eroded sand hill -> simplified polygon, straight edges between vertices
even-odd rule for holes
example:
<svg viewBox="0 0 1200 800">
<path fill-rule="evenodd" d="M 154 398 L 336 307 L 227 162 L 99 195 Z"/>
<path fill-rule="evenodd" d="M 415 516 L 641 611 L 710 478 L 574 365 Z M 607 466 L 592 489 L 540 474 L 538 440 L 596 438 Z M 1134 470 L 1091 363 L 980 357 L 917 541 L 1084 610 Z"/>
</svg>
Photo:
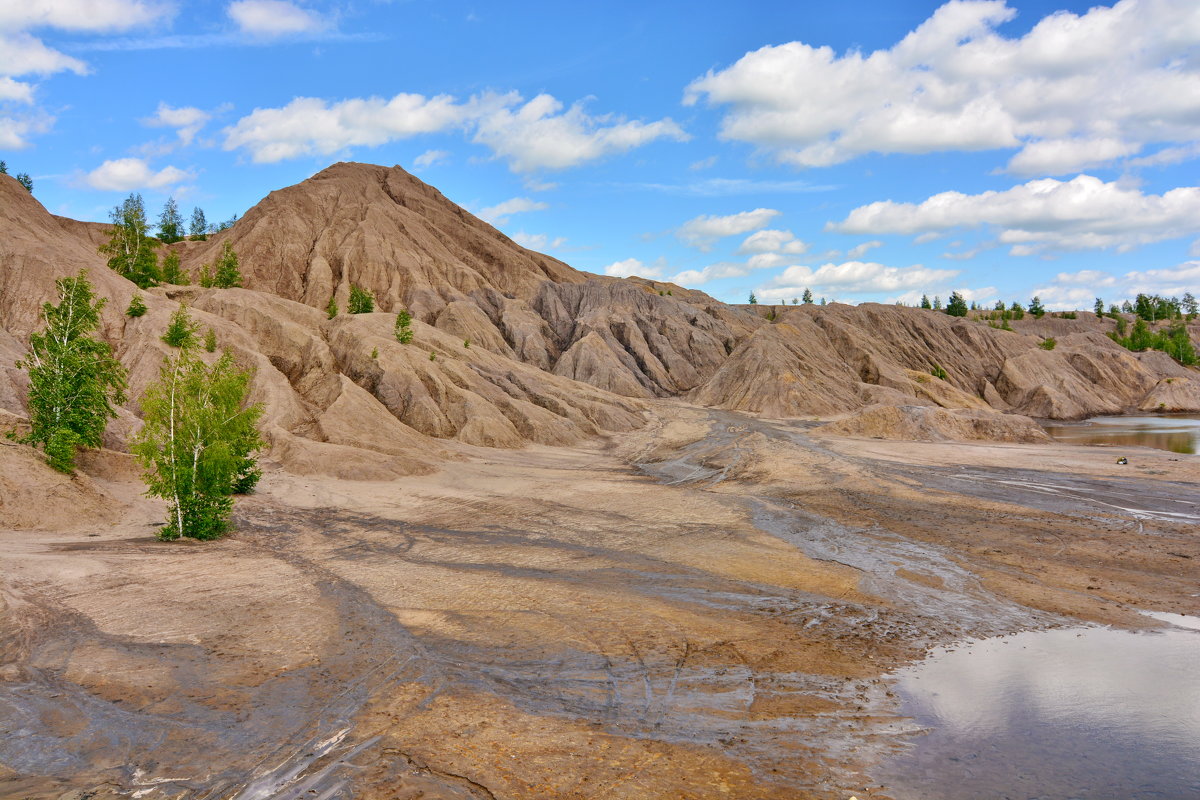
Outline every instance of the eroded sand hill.
<svg viewBox="0 0 1200 800">
<path fill-rule="evenodd" d="M 1200 374 L 1158 353 L 1130 354 L 1103 335 L 1112 320 L 1022 320 L 1012 332 L 927 311 L 878 305 L 742 308 L 669 284 L 588 275 L 512 242 L 400 169 L 343 163 L 269 197 L 211 242 L 174 245 L 194 271 L 229 240 L 240 253 L 247 288 L 159 287 L 145 292 L 146 316 L 123 316 L 135 287 L 107 269 L 95 249 L 105 228 L 52 216 L 11 179 L 0 175 L 0 428 L 24 425 L 25 374 L 16 367 L 57 278 L 85 269 L 108 304 L 100 332 L 130 371 L 130 401 L 74 479 L 51 472 L 32 448 L 0 439 L 0 796 L 80 800 L 84 797 L 201 798 L 828 798 L 887 794 L 869 779 L 870 764 L 912 734 L 888 693 L 885 672 L 939 642 L 1081 620 L 1144 626 L 1135 609 L 1197 613 L 1197 460 L 1143 450 L 1121 468 L 1106 450 L 1049 444 L 1029 415 L 1072 419 L 1106 411 L 1200 409 Z M 158 337 L 180 303 L 254 374 L 253 399 L 265 404 L 266 474 L 258 493 L 238 501 L 235 534 L 215 544 L 156 542 L 163 507 L 145 497 L 125 445 L 140 424 L 137 397 L 155 377 L 166 349 Z M 325 318 L 330 296 L 343 307 L 352 282 L 376 292 L 376 313 Z M 414 343 L 394 340 L 395 310 L 414 311 Z"/>
</svg>

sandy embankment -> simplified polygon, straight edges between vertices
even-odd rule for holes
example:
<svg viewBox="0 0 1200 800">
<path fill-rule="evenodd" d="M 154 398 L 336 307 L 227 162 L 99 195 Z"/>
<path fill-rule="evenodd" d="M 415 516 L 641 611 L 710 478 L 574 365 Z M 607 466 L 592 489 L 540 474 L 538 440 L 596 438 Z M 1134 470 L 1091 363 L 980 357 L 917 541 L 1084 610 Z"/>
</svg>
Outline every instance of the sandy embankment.
<svg viewBox="0 0 1200 800">
<path fill-rule="evenodd" d="M 433 474 L 375 483 L 268 474 L 259 493 L 239 503 L 237 534 L 216 544 L 158 544 L 150 535 L 161 510 L 119 473 L 65 491 L 106 493 L 126 509 L 113 524 L 52 531 L 4 530 L 2 716 L 18 727 L 0 743 L 0 795 L 55 799 L 73 789 L 147 790 L 143 798 L 336 796 L 352 787 L 357 798 L 712 797 L 829 798 L 868 794 L 861 769 L 904 738 L 881 675 L 936 642 L 1080 619 L 1133 625 L 1134 607 L 1196 614 L 1200 548 L 1195 532 L 1197 460 L 1143 450 L 1118 469 L 1106 449 L 1055 445 L 919 443 L 828 437 L 808 426 L 662 402 L 644 430 L 585 447 L 503 451 L 461 446 L 463 459 Z"/>
</svg>

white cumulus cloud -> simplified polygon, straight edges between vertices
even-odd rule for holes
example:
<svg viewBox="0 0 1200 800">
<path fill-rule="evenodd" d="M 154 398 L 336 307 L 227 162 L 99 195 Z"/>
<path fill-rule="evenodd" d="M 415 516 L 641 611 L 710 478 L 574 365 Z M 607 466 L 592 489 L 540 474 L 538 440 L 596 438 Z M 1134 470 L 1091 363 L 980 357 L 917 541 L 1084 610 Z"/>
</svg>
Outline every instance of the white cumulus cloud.
<svg viewBox="0 0 1200 800">
<path fill-rule="evenodd" d="M 1038 296 L 1049 309 L 1090 310 L 1096 297 L 1102 298 L 1106 306 L 1132 300 L 1140 293 L 1179 297 L 1188 292 L 1195 294 L 1200 293 L 1200 261 L 1192 260 L 1172 267 L 1130 271 L 1119 275 L 1097 270 L 1082 270 L 1075 272 L 1057 274 L 1052 281 L 1037 286 L 1030 294 Z"/>
<path fill-rule="evenodd" d="M 797 239 L 791 231 L 768 229 L 758 231 L 752 234 L 743 241 L 736 252 L 740 254 L 785 254 L 796 255 L 805 253 L 808 249 L 808 245 L 804 242 Z"/>
<path fill-rule="evenodd" d="M 498 157 L 506 159 L 513 171 L 520 172 L 571 167 L 609 155 L 622 153 L 661 138 L 683 141 L 689 137 L 670 118 L 653 122 L 629 121 L 610 115 L 590 116 L 578 102 L 564 111 L 562 102 L 547 94 L 541 94 L 520 106 L 496 108 L 478 118 L 474 141 L 488 146 Z"/>
<path fill-rule="evenodd" d="M 603 268 L 603 274 L 616 277 L 631 277 L 636 276 L 646 278 L 658 278 L 661 274 L 661 267 L 653 265 L 648 265 L 635 258 L 630 258 L 614 262 Z"/>
<path fill-rule="evenodd" d="M 476 143 L 486 145 L 496 157 L 506 160 L 514 173 L 567 168 L 639 147 L 661 138 L 681 140 L 687 136 L 671 119 L 650 122 L 628 121 L 613 115 L 588 115 L 578 103 L 563 111 L 562 102 L 544 93 L 527 102 L 516 92 L 501 93 L 487 92 L 462 101 L 448 95 L 398 94 L 391 98 L 353 98 L 332 102 L 319 98 L 297 97 L 283 107 L 259 108 L 225 129 L 225 150 L 246 149 L 255 162 L 266 163 L 309 155 L 328 155 L 353 146 L 375 146 L 413 136 L 461 128 Z M 553 184 L 533 182 L 531 189 L 553 188 Z"/>
<path fill-rule="evenodd" d="M 1131 155 L 1150 145 L 1190 142 L 1200 137 L 1200 118 L 1194 112 L 1200 89 L 1200 60 L 1194 56 L 1200 41 L 1200 5 L 1192 0 L 1122 0 L 1111 7 L 1099 5 L 1082 14 L 1056 12 L 1043 18 L 1020 38 L 1000 34 L 997 28 L 1017 15 L 1004 0 L 950 0 L 894 46 L 867 53 L 854 50 L 842 53 L 796 41 L 748 52 L 734 64 L 696 79 L 685 89 L 685 104 L 703 102 L 722 109 L 721 138 L 754 143 L 784 162 L 810 167 L 838 164 L 867 153 L 916 153 L 1021 148 L 1008 165 L 1018 174 L 1061 174 Z"/>
<path fill-rule="evenodd" d="M 786 297 L 799 296 L 807 287 L 817 293 L 842 294 L 894 293 L 942 284 L 960 274 L 958 270 L 931 269 L 918 265 L 901 268 L 888 266 L 874 262 L 849 261 L 841 263 L 827 263 L 816 268 L 799 265 L 791 266 L 761 287 L 761 293 L 768 297 Z"/>
<path fill-rule="evenodd" d="M 169 127 L 175 129 L 181 143 L 186 146 L 191 144 L 199 130 L 211 119 L 211 114 L 195 107 L 183 107 L 175 108 L 161 101 L 154 115 L 141 121 L 151 127 Z"/>
<path fill-rule="evenodd" d="M 566 237 L 556 237 L 552 239 L 545 234 L 530 234 L 523 231 L 518 231 L 511 236 L 515 242 L 523 247 L 543 252 L 547 250 L 552 250 L 560 248 L 565 245 L 567 241 Z"/>
<path fill-rule="evenodd" d="M 72 31 L 104 32 L 125 30 L 153 22 L 170 13 L 170 7 L 164 2 L 145 2 L 141 0 L 18 0 L 0 4 L 0 29 L 17 30 L 41 27 L 49 27 Z"/>
<path fill-rule="evenodd" d="M 494 225 L 504 224 L 513 214 L 544 210 L 550 207 L 547 203 L 523 197 L 515 197 L 493 206 L 481 209 L 477 214 L 480 218 Z"/>
<path fill-rule="evenodd" d="M 35 86 L 31 83 L 14 79 L 29 76 L 48 77 L 66 70 L 84 76 L 89 70 L 84 62 L 48 46 L 39 38 L 28 32 L 30 29 L 51 28 L 73 32 L 92 32 L 99 33 L 121 31 L 151 23 L 169 14 L 171 10 L 167 3 L 144 2 L 140 0 L 9 0 L 0 4 L 0 147 L 17 149 L 29 146 L 29 136 L 47 131 L 55 119 L 43 110 L 14 110 L 11 104 L 33 105 Z"/>
<path fill-rule="evenodd" d="M 687 221 L 677 229 L 676 234 L 679 239 L 689 245 L 708 251 L 717 239 L 729 236 L 742 234 L 763 228 L 775 217 L 782 213 L 777 210 L 764 208 L 724 216 L 702 215 Z"/>
<path fill-rule="evenodd" d="M 422 153 L 415 158 L 413 162 L 414 167 L 419 170 L 426 169 L 436 164 L 444 162 L 449 158 L 450 154 L 447 150 L 430 149 Z"/>
<path fill-rule="evenodd" d="M 1118 182 L 1105 182 L 1090 175 L 1081 175 L 1071 180 L 1039 179 L 1002 191 L 989 191 L 974 195 L 952 192 L 939 193 L 918 204 L 878 201 L 855 209 L 841 222 L 827 225 L 828 230 L 859 234 L 940 234 L 956 228 L 976 228 L 984 226 L 998 230 L 997 241 L 1011 246 L 1012 255 L 1029 255 L 1048 250 L 1072 250 L 1114 248 L 1124 250 L 1142 244 L 1194 234 L 1200 230 L 1200 187 L 1180 187 L 1158 195 L 1143 193 L 1140 189 Z"/>
<path fill-rule="evenodd" d="M 228 6 L 227 12 L 242 32 L 255 36 L 278 36 L 312 32 L 325 28 L 326 22 L 320 15 L 285 0 L 237 0 Z"/>
<path fill-rule="evenodd" d="M 100 166 L 85 175 L 84 180 L 87 185 L 95 189 L 126 192 L 142 189 L 167 189 L 195 178 L 192 173 L 169 165 L 155 172 L 144 159 L 136 158 L 122 158 L 103 162 Z"/>
<path fill-rule="evenodd" d="M 872 249 L 883 246 L 883 242 L 878 240 L 871 240 L 873 241 L 864 242 L 851 248 L 847 252 L 847 256 L 852 260 L 859 260 L 864 255 Z"/>
<path fill-rule="evenodd" d="M 677 284 L 690 287 L 704 284 L 710 281 L 726 278 L 741 277 L 749 274 L 753 270 L 748 263 L 723 261 L 712 264 L 698 270 L 684 270 L 671 277 L 671 281 Z"/>
<path fill-rule="evenodd" d="M 330 104 L 319 98 L 298 97 L 283 107 L 256 109 L 225 130 L 224 150 L 247 149 L 255 163 L 270 163 L 306 155 L 329 155 L 354 145 L 375 146 L 406 137 L 441 131 L 461 123 L 467 116 L 467 109 L 445 94 L 428 98 L 422 95 L 400 93 L 389 99 L 375 97 L 350 99 Z"/>
</svg>

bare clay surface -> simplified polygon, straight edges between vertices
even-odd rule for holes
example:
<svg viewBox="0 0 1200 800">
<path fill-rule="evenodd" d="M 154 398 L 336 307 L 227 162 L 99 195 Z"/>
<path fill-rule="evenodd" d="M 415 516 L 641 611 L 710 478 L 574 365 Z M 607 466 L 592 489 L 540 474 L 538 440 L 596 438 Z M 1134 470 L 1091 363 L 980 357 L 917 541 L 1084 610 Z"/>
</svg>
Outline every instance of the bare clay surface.
<svg viewBox="0 0 1200 800">
<path fill-rule="evenodd" d="M 766 420 L 675 403 L 656 403 L 644 429 L 582 447 L 506 451 L 466 447 L 439 472 L 374 483 L 270 473 L 257 494 L 238 501 L 237 532 L 219 543 L 158 543 L 152 536 L 162 508 L 140 497 L 137 483 L 96 481 L 128 510 L 113 525 L 69 531 L 1 531 L 3 552 L 0 687 L 0 796 L 39 798 L 590 798 L 839 798 L 888 795 L 866 777 L 871 765 L 911 736 L 881 675 L 934 645 L 962 638 L 1085 621 L 1146 626 L 1134 608 L 1193 614 L 1198 610 L 1197 461 L 1139 450 L 1120 473 L 1106 448 L 878 441 L 817 435 L 811 422 Z"/>
</svg>

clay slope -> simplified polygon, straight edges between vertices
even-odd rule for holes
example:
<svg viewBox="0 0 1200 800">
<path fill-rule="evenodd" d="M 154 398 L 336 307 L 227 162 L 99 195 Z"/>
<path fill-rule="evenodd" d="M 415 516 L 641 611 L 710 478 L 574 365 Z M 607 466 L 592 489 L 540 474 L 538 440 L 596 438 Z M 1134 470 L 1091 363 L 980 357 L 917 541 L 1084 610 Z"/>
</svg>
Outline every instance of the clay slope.
<svg viewBox="0 0 1200 800">
<path fill-rule="evenodd" d="M 575 282 L 585 277 L 560 261 L 526 250 L 444 197 L 441 193 L 398 167 L 388 168 L 365 164 L 339 162 L 298 185 L 275 191 L 246 213 L 232 229 L 189 251 L 184 266 L 194 268 L 213 260 L 227 240 L 240 255 L 246 286 L 323 309 L 332 295 L 344 308 L 352 283 L 371 290 L 384 311 L 403 304 L 423 319 L 476 290 L 489 289 L 512 296 L 530 296 L 542 281 Z"/>
<path fill-rule="evenodd" d="M 582 273 L 551 257 L 525 249 L 400 168 L 340 162 L 297 185 L 271 193 L 228 230 L 204 244 L 180 244 L 184 266 L 195 276 L 229 242 L 239 255 L 246 286 L 324 310 L 331 297 L 344 310 L 352 284 L 371 290 L 381 311 L 409 310 L 416 318 L 471 344 L 559 375 L 631 397 L 669 396 L 692 388 L 711 376 L 738 340 L 761 322 L 756 316 L 723 305 L 702 293 L 643 281 L 628 281 Z"/>
<path fill-rule="evenodd" d="M 605 431 L 626 431 L 643 424 L 643 398 L 685 397 L 697 403 L 776 416 L 839 415 L 874 406 L 970 409 L 960 421 L 908 411 L 899 435 L 916 435 L 929 427 L 1007 438 L 1007 423 L 980 423 L 993 411 L 1066 419 L 1126 411 L 1200 410 L 1200 374 L 1158 353 L 1130 354 L 1102 334 L 1106 322 L 1084 313 L 1079 320 L 1025 320 L 1012 332 L 935 312 L 891 306 L 728 306 L 698 291 L 650 281 L 589 275 L 519 246 L 401 169 L 339 163 L 303 183 L 274 193 L 211 242 L 174 244 L 193 273 L 228 241 L 239 251 L 247 289 L 164 287 L 146 293 L 148 314 L 135 320 L 123 315 L 135 287 L 107 269 L 96 250 L 105 226 L 53 217 L 12 179 L 0 177 L 0 409 L 23 415 L 24 375 L 15 368 L 56 278 L 87 268 L 100 295 L 110 298 L 101 331 L 130 370 L 131 398 L 154 379 L 166 349 L 158 337 L 180 301 L 190 304 L 198 321 L 256 371 L 254 398 L 266 402 L 265 428 L 273 457 L 292 471 L 379 479 L 430 469 L 450 454 L 437 440 L 501 447 L 567 443 Z M 323 308 L 332 294 L 343 308 L 352 282 L 376 293 L 376 313 L 327 319 Z M 134 400 L 109 432 L 107 444 L 118 449 L 139 424 Z M 392 335 L 395 308 L 413 310 L 415 342 L 401 346 Z M 865 432 L 884 418 L 875 411 L 856 424 Z M 1053 351 L 1038 346 L 1049 334 L 1058 340 Z"/>
<path fill-rule="evenodd" d="M 898 405 L 920 404 L 950 408 L 986 408 L 1043 418 L 1067 419 L 1140 410 L 1200 410 L 1199 371 L 1179 365 L 1161 352 L 1128 352 L 1099 331 L 1102 326 L 1090 315 L 1081 320 L 1046 319 L 1006 332 L 979 322 L 915 308 L 869 304 L 854 306 L 775 306 L 775 320 L 746 338 L 710 379 L 688 395 L 700 404 L 781 416 L 838 414 L 875 404 Z M 1053 350 L 1043 350 L 1037 330 L 1053 330 L 1057 342 Z M 946 373 L 945 379 L 932 374 L 938 366 Z"/>
<path fill-rule="evenodd" d="M 608 430 L 627 430 L 643 423 L 639 403 L 464 343 L 463 339 L 417 321 L 414 342 L 400 346 L 392 334 L 395 315 L 384 312 L 329 320 L 324 313 L 299 302 L 255 290 L 165 287 L 144 292 L 148 313 L 132 320 L 123 313 L 137 287 L 109 270 L 88 239 L 87 226 L 69 226 L 51 215 L 13 180 L 0 175 L 0 409 L 17 422 L 24 416 L 25 376 L 14 365 L 23 355 L 42 303 L 53 298 L 55 279 L 87 269 L 98 295 L 109 298 L 100 332 L 129 371 L 129 404 L 106 434 L 106 446 L 121 450 L 139 423 L 136 399 L 154 378 L 168 349 L 159 338 L 173 312 L 185 301 L 202 329 L 213 328 L 219 344 L 255 371 L 252 399 L 265 403 L 264 430 L 274 459 L 293 472 L 327 474 L 345 478 L 380 479 L 429 470 L 450 455 L 435 439 L 451 439 L 474 445 L 518 447 L 530 442 L 564 444 Z"/>
</svg>

